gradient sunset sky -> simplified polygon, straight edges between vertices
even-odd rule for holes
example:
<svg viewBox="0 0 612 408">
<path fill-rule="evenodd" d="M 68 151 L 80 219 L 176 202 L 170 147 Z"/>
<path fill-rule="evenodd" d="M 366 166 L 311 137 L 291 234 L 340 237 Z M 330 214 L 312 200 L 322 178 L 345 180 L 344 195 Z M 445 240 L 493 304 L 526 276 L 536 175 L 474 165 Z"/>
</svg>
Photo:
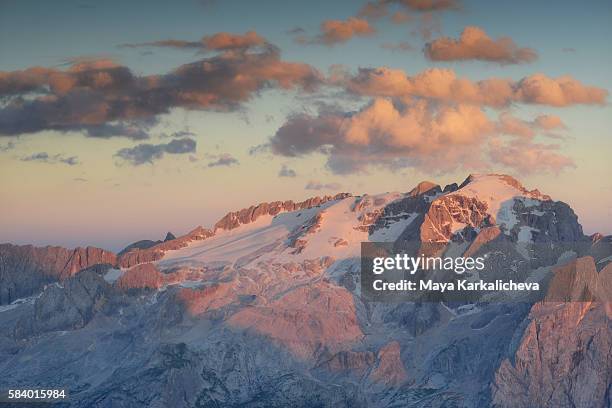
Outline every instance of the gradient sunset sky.
<svg viewBox="0 0 612 408">
<path fill-rule="evenodd" d="M 508 2 L 440 0 L 307 1 L 178 1 L 6 1 L 0 5 L 0 242 L 78 246 L 91 245 L 116 250 L 138 239 L 162 239 L 167 230 L 180 235 L 199 225 L 210 226 L 225 213 L 264 201 L 294 199 L 345 191 L 357 194 L 409 190 L 420 181 L 461 182 L 470 172 L 510 173 L 526 186 L 571 204 L 586 232 L 612 233 L 612 115 L 609 93 L 612 88 L 612 3 L 608 1 L 520 1 Z"/>
</svg>

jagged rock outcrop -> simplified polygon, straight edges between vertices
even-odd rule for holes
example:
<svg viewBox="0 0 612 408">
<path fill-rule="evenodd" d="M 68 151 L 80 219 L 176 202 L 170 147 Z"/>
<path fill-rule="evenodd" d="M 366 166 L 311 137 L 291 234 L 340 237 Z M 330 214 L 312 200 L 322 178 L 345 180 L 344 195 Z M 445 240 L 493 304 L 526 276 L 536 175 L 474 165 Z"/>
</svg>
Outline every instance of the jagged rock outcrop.
<svg viewBox="0 0 612 408">
<path fill-rule="evenodd" d="M 492 224 L 491 218 L 487 211 L 488 205 L 476 198 L 467 197 L 462 195 L 452 195 L 450 196 L 443 196 L 432 203 L 424 219 L 421 229 L 420 238 L 422 242 L 447 242 L 452 238 L 454 234 L 466 227 L 479 228 L 488 226 Z"/>
<path fill-rule="evenodd" d="M 366 381 L 380 386 L 391 387 L 398 386 L 404 383 L 408 380 L 408 376 L 401 358 L 401 349 L 400 344 L 396 341 L 392 341 L 379 349 L 377 353 L 372 351 L 358 351 L 344 350 L 330 356 L 326 355 L 321 356 L 321 362 L 314 368 L 320 372 L 326 372 L 331 373 L 336 377 L 343 375 Z"/>
<path fill-rule="evenodd" d="M 54 284 L 43 292 L 42 296 L 36 300 L 34 307 L 35 311 L 34 320 L 37 331 L 62 330 L 82 327 L 90 321 L 95 313 L 101 309 L 110 297 L 112 289 L 98 274 L 88 270 L 64 282 L 63 288 Z"/>
<path fill-rule="evenodd" d="M 397 341 L 393 341 L 381 348 L 378 353 L 377 359 L 377 363 L 373 370 L 368 377 L 370 381 L 388 386 L 397 386 L 407 381 L 408 376 L 401 358 L 401 349 L 400 345 Z"/>
<path fill-rule="evenodd" d="M 534 305 L 528 318 L 529 323 L 512 360 L 504 360 L 496 374 L 493 386 L 493 402 L 500 407 L 609 407 L 612 396 L 612 307 L 610 301 L 612 294 L 612 266 L 608 266 L 598 273 L 593 258 L 584 256 L 556 269 L 545 301 Z"/>
<path fill-rule="evenodd" d="M 159 240 L 155 241 L 151 240 L 141 240 L 133 243 L 127 246 L 118 253 L 119 256 L 134 249 L 147 249 L 159 244 L 176 239 L 175 235 L 168 231 L 164 239 L 165 240 Z"/>
<path fill-rule="evenodd" d="M 307 244 L 307 240 L 306 238 L 308 234 L 313 234 L 320 229 L 323 216 L 324 212 L 319 212 L 299 227 L 289 236 L 288 241 L 289 246 L 296 249 L 292 252 L 296 254 L 300 253 Z"/>
<path fill-rule="evenodd" d="M 84 326 L 103 308 L 112 296 L 113 290 L 111 286 L 103 280 L 101 276 L 92 270 L 86 270 L 62 282 L 49 285 L 35 301 L 29 319 L 22 319 L 15 330 L 16 337 L 23 338 L 52 331 L 77 329 Z"/>
<path fill-rule="evenodd" d="M 330 201 L 340 200 L 352 196 L 348 193 L 340 193 L 333 196 L 313 197 L 301 202 L 296 203 L 291 200 L 285 201 L 278 201 L 266 203 L 261 203 L 257 205 L 237 211 L 228 213 L 215 224 L 214 229 L 230 230 L 244 224 L 248 224 L 255 221 L 260 217 L 266 215 L 274 216 L 283 211 L 295 211 L 309 209 L 323 204 Z"/>
<path fill-rule="evenodd" d="M 500 236 L 501 232 L 500 228 L 496 226 L 486 227 L 482 228 L 463 255 L 465 257 L 471 257 L 478 252 L 481 247 L 494 240 Z"/>
<path fill-rule="evenodd" d="M 407 218 L 416 213 L 419 221 L 425 215 L 429 208 L 431 200 L 440 190 L 434 188 L 426 191 L 418 195 L 410 195 L 394 201 L 386 205 L 377 215 L 373 222 L 368 225 L 368 232 L 371 234 L 380 229 L 388 226 L 396 222 Z"/>
<path fill-rule="evenodd" d="M 170 285 L 179 284 L 185 281 L 199 281 L 204 277 L 205 271 L 191 270 L 187 268 L 180 268 L 176 270 L 161 272 L 154 263 L 145 263 L 136 265 L 126 270 L 119 271 L 121 274 L 113 284 L 117 288 L 122 291 L 126 291 L 144 289 L 150 289 L 155 290 Z"/>
<path fill-rule="evenodd" d="M 589 255 L 593 257 L 595 261 L 598 270 L 602 268 L 611 262 L 612 262 L 612 257 L 609 255 L 612 254 L 612 236 L 604 236 L 601 234 L 595 234 L 599 236 L 592 237 L 592 244 L 589 250 Z"/>
<path fill-rule="evenodd" d="M 498 407 L 556 407 L 605 408 L 610 406 L 612 377 L 612 325 L 604 302 L 576 302 L 562 303 L 546 302 L 534 306 L 530 315 L 530 322 L 512 361 L 504 360 L 495 377 L 493 388 L 493 404 Z"/>
<path fill-rule="evenodd" d="M 581 226 L 578 222 L 578 218 L 574 212 L 566 203 L 550 200 L 540 201 L 535 204 L 526 205 L 524 200 L 515 200 L 512 209 L 518 220 L 516 227 L 512 229 L 511 234 L 515 239 L 519 239 L 519 235 L 522 227 L 531 229 L 534 242 L 542 243 L 549 242 L 578 242 L 586 240 Z"/>
<path fill-rule="evenodd" d="M 136 289 L 157 289 L 163 286 L 166 282 L 166 275 L 162 274 L 152 263 L 143 263 L 135 266 L 127 270 L 115 283 L 118 288 L 123 290 Z"/>
<path fill-rule="evenodd" d="M 446 185 L 443 190 L 443 193 L 448 193 L 456 191 L 459 187 L 457 184 L 458 183 L 452 183 L 447 185 Z"/>
<path fill-rule="evenodd" d="M 172 240 L 168 240 L 161 243 L 145 249 L 134 248 L 126 252 L 120 254 L 118 258 L 118 264 L 124 268 L 128 268 L 143 263 L 153 262 L 162 258 L 166 251 L 179 249 L 187 246 L 190 242 L 195 241 L 203 240 L 214 235 L 214 232 L 200 226 L 181 237 Z"/>
<path fill-rule="evenodd" d="M 594 259 L 590 256 L 575 259 L 564 265 L 553 269 L 553 275 L 549 284 L 545 300 L 549 302 L 561 301 L 572 302 L 612 302 L 612 264 L 608 264 L 598 272 Z"/>
<path fill-rule="evenodd" d="M 67 279 L 83 269 L 99 264 L 106 264 L 115 265 L 117 261 L 116 255 L 109 251 L 93 247 L 69 249 L 55 246 L 39 247 L 28 245 L 21 246 L 9 244 L 0 244 L 0 305 L 10 303 L 15 300 L 38 293 L 47 284 Z"/>
<path fill-rule="evenodd" d="M 140 240 L 130 244 L 124 248 L 120 251 L 118 253 L 119 256 L 125 253 L 135 249 L 141 249 L 139 250 L 147 249 L 159 244 L 164 241 L 142 240 Z"/>
<path fill-rule="evenodd" d="M 441 195 L 432 202 L 421 227 L 420 237 L 423 242 L 448 242 L 452 240 L 472 240 L 483 228 L 497 226 L 514 241 L 529 241 L 541 243 L 550 242 L 577 242 L 585 239 L 576 215 L 568 205 L 559 201 L 554 201 L 548 196 L 540 193 L 537 189 L 528 190 L 515 179 L 508 175 L 471 175 L 455 190 Z"/>
</svg>

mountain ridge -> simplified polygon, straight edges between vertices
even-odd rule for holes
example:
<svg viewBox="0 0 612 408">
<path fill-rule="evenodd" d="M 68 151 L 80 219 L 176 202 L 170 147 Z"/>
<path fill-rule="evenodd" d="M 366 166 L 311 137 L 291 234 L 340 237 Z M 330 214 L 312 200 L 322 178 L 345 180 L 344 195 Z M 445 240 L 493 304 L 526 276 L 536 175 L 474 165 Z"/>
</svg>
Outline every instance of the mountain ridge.
<svg viewBox="0 0 612 408">
<path fill-rule="evenodd" d="M 229 212 L 215 223 L 211 229 L 199 226 L 183 235 L 169 239 L 169 232 L 164 241 L 150 241 L 144 240 L 132 244 L 115 254 L 111 251 L 93 247 L 79 247 L 72 249 L 55 246 L 36 247 L 29 245 L 0 244 L 6 251 L 12 247 L 50 256 L 61 251 L 64 258 L 68 252 L 76 259 L 86 258 L 91 251 L 101 254 L 99 259 L 93 256 L 91 261 L 77 262 L 72 264 L 70 272 L 60 273 L 57 277 L 64 278 L 96 264 L 109 264 L 123 268 L 128 268 L 139 264 L 158 261 L 163 258 L 166 252 L 184 248 L 194 241 L 204 240 L 213 236 L 220 231 L 229 231 L 255 221 L 260 217 L 266 215 L 274 216 L 281 213 L 309 209 L 329 202 L 355 197 L 361 201 L 369 195 L 355 196 L 349 193 L 338 193 L 334 195 L 316 196 L 297 202 L 291 200 L 264 202 L 238 210 Z M 443 189 L 437 184 L 429 181 L 420 182 L 406 194 L 408 197 L 435 196 L 436 204 L 446 197 L 457 196 L 459 191 L 484 179 L 495 179 L 514 188 L 516 192 L 531 198 L 537 198 L 548 201 L 552 201 L 550 197 L 542 194 L 536 189 L 529 191 L 515 178 L 502 174 L 471 174 L 455 189 L 456 183 L 448 185 Z M 449 213 L 426 215 L 425 224 L 428 229 L 421 233 L 421 240 L 448 239 L 452 232 L 452 224 L 456 222 L 469 227 L 486 227 L 495 223 L 478 214 L 480 210 L 476 206 L 470 217 L 477 217 L 473 219 L 458 218 Z M 372 219 L 362 221 L 367 225 L 368 231 L 376 229 L 375 224 L 381 214 L 372 213 L 363 215 Z M 48 271 L 42 270 L 41 275 L 57 276 L 57 265 Z M 6 288 L 4 296 L 0 296 L 0 304 L 5 303 L 9 297 Z M 442 228 L 435 224 L 444 222 L 448 225 Z M 143 248 L 135 244 L 147 242 Z M 468 205 L 466 201 L 459 205 Z M 29 294 L 20 290 L 20 294 Z M 33 253 L 32 258 L 38 258 Z M 36 289 L 41 285 L 35 285 Z"/>
<path fill-rule="evenodd" d="M 585 236 L 571 207 L 502 175 L 470 175 L 463 184 L 444 187 L 425 181 L 406 193 L 325 196 L 297 203 L 276 201 L 228 213 L 211 229 L 198 227 L 188 233 L 146 249 L 134 249 L 121 255 L 91 250 L 72 256 L 66 249 L 53 273 L 38 270 L 28 251 L 6 246 L 0 254 L 0 283 L 35 282 L 20 292 L 26 298 L 0 304 L 0 370 L 9 374 L 0 381 L 0 386 L 45 380 L 35 367 L 19 363 L 36 355 L 56 371 L 58 381 L 74 384 L 73 405 L 122 406 L 146 405 L 181 406 L 213 405 L 234 406 L 449 406 L 562 406 L 605 406 L 611 392 L 602 385 L 586 397 L 586 385 L 575 377 L 598 378 L 610 371 L 612 358 L 605 339 L 612 338 L 611 313 L 601 301 L 612 286 L 612 236 Z M 360 243 L 370 241 L 403 245 L 435 243 L 440 253 L 498 257 L 488 274 L 551 282 L 556 291 L 571 280 L 599 297 L 579 307 L 577 302 L 544 307 L 527 303 L 364 302 L 360 294 Z M 560 379 L 553 379 L 557 355 L 564 363 Z M 48 357 L 59 348 L 72 350 L 67 356 Z M 577 321 L 580 333 L 570 334 Z M 546 358 L 530 359 L 535 352 Z M 542 249 L 528 253 L 530 245 Z"/>
</svg>

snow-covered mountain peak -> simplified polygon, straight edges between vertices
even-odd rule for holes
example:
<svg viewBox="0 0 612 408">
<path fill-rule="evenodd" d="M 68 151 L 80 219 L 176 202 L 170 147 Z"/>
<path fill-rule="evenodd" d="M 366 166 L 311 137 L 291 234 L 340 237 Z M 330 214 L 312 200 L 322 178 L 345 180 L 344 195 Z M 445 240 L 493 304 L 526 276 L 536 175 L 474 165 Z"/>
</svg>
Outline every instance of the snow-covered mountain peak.
<svg viewBox="0 0 612 408">
<path fill-rule="evenodd" d="M 491 199 L 498 202 L 513 197 L 527 197 L 540 200 L 550 200 L 549 196 L 541 194 L 538 189 L 528 190 L 517 180 L 511 176 L 502 174 L 471 174 L 466 179 L 459 187 L 459 189 L 451 194 L 459 194 L 472 197 L 477 197 L 483 200 Z"/>
<path fill-rule="evenodd" d="M 486 205 L 482 210 L 491 217 L 489 221 L 493 224 L 501 224 L 511 228 L 516 222 L 513 212 L 513 208 L 515 204 L 515 200 L 521 200 L 527 207 L 539 205 L 543 201 L 549 201 L 550 197 L 542 194 L 537 190 L 528 190 L 517 180 L 511 176 L 499 174 L 472 174 L 460 185 L 459 189 L 446 195 L 445 203 L 448 203 L 448 197 L 455 197 L 460 196 L 477 200 L 477 201 Z"/>
<path fill-rule="evenodd" d="M 529 191 L 511 176 L 497 174 L 470 175 L 458 188 L 456 183 L 442 190 L 439 185 L 427 181 L 419 183 L 407 193 L 392 192 L 379 194 L 354 196 L 345 192 L 334 196 L 313 197 L 301 202 L 281 201 L 262 203 L 229 213 L 219 220 L 212 229 L 198 228 L 186 235 L 143 250 L 132 250 L 120 256 L 120 266 L 127 268 L 145 262 L 158 262 L 160 266 L 195 265 L 212 262 L 228 265 L 245 265 L 260 260 L 301 262 L 305 260 L 328 256 L 338 260 L 359 257 L 360 241 L 394 242 L 398 239 L 447 242 L 460 234 L 472 236 L 483 228 L 497 225 L 509 236 L 530 240 L 537 231 L 554 229 L 554 215 L 559 209 L 548 197 L 535 190 Z"/>
</svg>

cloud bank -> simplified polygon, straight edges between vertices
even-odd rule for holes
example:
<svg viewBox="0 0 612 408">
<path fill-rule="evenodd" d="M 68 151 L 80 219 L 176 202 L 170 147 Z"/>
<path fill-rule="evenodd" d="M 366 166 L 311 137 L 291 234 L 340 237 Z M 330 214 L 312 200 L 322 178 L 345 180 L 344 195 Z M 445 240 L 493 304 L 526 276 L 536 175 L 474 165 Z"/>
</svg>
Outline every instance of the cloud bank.
<svg viewBox="0 0 612 408">
<path fill-rule="evenodd" d="M 496 107 L 503 107 L 515 103 L 538 104 L 559 107 L 582 104 L 591 105 L 604 105 L 608 92 L 604 89 L 586 85 L 569 76 L 551 78 L 543 74 L 534 74 L 516 81 L 508 79 L 494 78 L 476 81 L 457 77 L 454 71 L 449 69 L 431 68 L 413 76 L 407 75 L 404 71 L 385 67 L 377 68 L 362 68 L 354 75 L 347 73 L 335 76 L 334 82 L 354 94 L 373 97 L 422 98 L 437 100 L 441 102 L 466 103 Z"/>
<path fill-rule="evenodd" d="M 557 137 L 566 127 L 558 116 L 541 115 L 531 120 L 517 119 L 509 114 L 513 106 L 523 104 L 557 107 L 580 105 L 605 105 L 608 93 L 605 89 L 585 84 L 571 76 L 551 77 L 538 73 L 518 79 L 490 78 L 477 81 L 457 76 L 452 69 L 433 68 L 411 75 L 401 70 L 385 67 L 363 68 L 353 72 L 335 68 L 327 78 L 307 63 L 283 61 L 277 47 L 255 32 L 251 31 L 243 34 L 219 33 L 203 37 L 198 41 L 169 40 L 127 45 L 131 47 L 152 46 L 195 49 L 211 55 L 180 66 L 164 74 L 138 75 L 127 67 L 106 59 L 82 59 L 74 61 L 64 69 L 39 67 L 0 73 L 0 135 L 9 136 L 52 130 L 63 132 L 78 131 L 89 137 L 121 136 L 134 140 L 148 139 L 148 130 L 161 121 L 159 117 L 175 109 L 227 112 L 243 109 L 245 103 L 268 89 L 312 92 L 321 89 L 366 104 L 355 112 L 321 103 L 318 114 L 292 114 L 263 147 L 274 154 L 285 157 L 300 157 L 317 153 L 327 157 L 327 167 L 335 174 L 345 174 L 380 167 L 394 170 L 407 167 L 438 173 L 460 170 L 486 169 L 496 162 L 521 172 L 547 170 L 557 172 L 574 164 L 559 152 L 561 146 L 535 141 L 539 135 Z M 480 28 L 467 27 L 458 39 L 440 38 L 426 44 L 425 53 L 432 60 L 480 59 L 505 64 L 528 62 L 536 58 L 534 50 L 519 47 L 509 38 L 492 39 Z M 133 165 L 152 163 L 167 154 L 195 153 L 196 142 L 186 133 L 175 133 L 172 142 L 159 144 L 144 143 L 117 151 L 115 157 Z M 390 6 L 409 18 L 416 12 L 423 21 L 433 21 L 432 12 L 458 9 L 458 3 L 448 0 L 380 0 L 368 3 L 361 14 L 369 18 L 388 14 Z M 352 17 L 345 20 L 329 20 L 322 23 L 320 34 L 304 41 L 332 45 L 345 42 L 355 37 L 373 35 L 374 29 L 366 19 Z M 238 165 L 238 159 L 226 153 L 209 157 L 208 168 Z M 76 158 L 45 155 L 24 157 L 23 161 L 77 162 Z M 410 50 L 408 42 L 382 45 L 391 50 Z M 295 171 L 283 165 L 278 177 L 295 177 Z M 503 112 L 492 119 L 491 111 Z"/>
<path fill-rule="evenodd" d="M 223 153 L 215 157 L 214 155 L 215 159 L 209 162 L 207 166 L 210 168 L 215 167 L 229 167 L 239 165 L 239 160 L 235 158 L 229 153 Z"/>
<path fill-rule="evenodd" d="M 528 122 L 510 121 L 510 117 L 502 115 L 498 121 L 491 120 L 480 106 L 468 104 L 443 104 L 421 101 L 406 103 L 388 98 L 375 98 L 372 102 L 357 112 L 348 112 L 323 110 L 317 115 L 298 114 L 291 116 L 269 141 L 269 147 L 272 153 L 286 157 L 302 157 L 312 154 L 321 154 L 327 157 L 327 168 L 336 174 L 350 174 L 374 167 L 396 170 L 400 168 L 414 168 L 436 174 L 459 170 L 488 169 L 495 161 L 520 172 L 547 170 L 557 172 L 574 164 L 570 159 L 558 153 L 559 146 L 539 144 L 532 140 L 536 130 L 547 127 L 553 119 L 538 119 Z M 528 161 L 519 163 L 512 154 L 502 160 L 504 149 L 518 145 Z M 537 161 L 538 165 L 532 168 L 525 164 Z M 524 134 L 526 128 L 529 134 Z"/>
<path fill-rule="evenodd" d="M 480 60 L 494 62 L 501 64 L 516 64 L 532 62 L 537 59 L 537 55 L 536 51 L 530 48 L 519 48 L 510 37 L 502 37 L 494 40 L 487 35 L 483 29 L 473 26 L 468 26 L 463 31 L 458 39 L 454 39 L 447 37 L 439 38 L 426 44 L 424 50 L 425 56 L 432 61 Z"/>
<path fill-rule="evenodd" d="M 284 177 L 293 178 L 297 176 L 297 173 L 292 169 L 287 166 L 288 165 L 283 164 L 278 174 L 279 177 Z"/>
<path fill-rule="evenodd" d="M 283 61 L 276 47 L 267 47 L 261 50 L 238 52 L 226 52 L 183 65 L 166 74 L 158 75 L 138 76 L 128 68 L 108 60 L 88 60 L 75 62 L 65 70 L 37 67 L 20 71 L 0 72 L 0 97 L 6 101 L 0 108 L 0 135 L 10 136 L 47 130 L 65 131 L 83 131 L 87 136 L 108 137 L 113 134 L 141 140 L 148 136 L 141 125 L 154 123 L 160 115 L 168 113 L 173 108 L 193 110 L 233 111 L 265 89 L 299 89 L 310 91 L 322 82 L 322 76 L 308 64 Z M 260 41 L 258 36 L 234 37 L 227 35 L 206 37 L 208 46 L 217 50 L 242 49 Z"/>
<path fill-rule="evenodd" d="M 204 36 L 198 41 L 190 41 L 171 39 L 142 43 L 136 43 L 124 44 L 121 46 L 130 48 L 151 46 L 156 47 L 163 47 L 183 49 L 198 49 L 202 51 L 232 51 L 245 52 L 250 49 L 263 46 L 269 45 L 266 39 L 252 30 L 243 34 L 239 34 L 224 32 L 217 33 L 209 36 Z"/>
<path fill-rule="evenodd" d="M 362 7 L 358 14 L 361 17 L 375 19 L 383 17 L 388 15 L 390 6 L 396 6 L 406 11 L 411 12 L 426 13 L 449 10 L 456 10 L 460 8 L 459 2 L 455 0 L 375 0 L 367 3 Z"/>
<path fill-rule="evenodd" d="M 171 154 L 175 155 L 180 154 L 194 153 L 196 150 L 196 141 L 190 138 L 182 138 L 180 139 L 176 139 L 164 144 L 139 144 L 131 148 L 124 148 L 119 150 L 115 155 L 118 158 L 132 165 L 137 166 L 145 164 L 153 164 L 153 162 L 160 159 L 166 154 Z"/>
<path fill-rule="evenodd" d="M 327 20 L 320 24 L 320 34 L 313 38 L 309 38 L 303 35 L 296 36 L 296 42 L 304 44 L 321 44 L 331 46 L 347 42 L 355 37 L 364 37 L 373 35 L 376 31 L 367 20 L 355 17 L 351 17 L 346 20 Z"/>
<path fill-rule="evenodd" d="M 324 190 L 333 190 L 331 191 L 339 190 L 342 186 L 338 183 L 323 183 L 319 181 L 310 180 L 306 185 L 305 188 L 307 190 L 313 190 L 317 191 Z"/>
<path fill-rule="evenodd" d="M 50 155 L 46 152 L 39 152 L 25 157 L 23 157 L 19 160 L 26 162 L 40 162 L 44 163 L 53 164 L 59 163 L 68 165 L 72 166 L 80 164 L 77 156 L 72 156 L 66 157 L 60 154 Z"/>
</svg>

